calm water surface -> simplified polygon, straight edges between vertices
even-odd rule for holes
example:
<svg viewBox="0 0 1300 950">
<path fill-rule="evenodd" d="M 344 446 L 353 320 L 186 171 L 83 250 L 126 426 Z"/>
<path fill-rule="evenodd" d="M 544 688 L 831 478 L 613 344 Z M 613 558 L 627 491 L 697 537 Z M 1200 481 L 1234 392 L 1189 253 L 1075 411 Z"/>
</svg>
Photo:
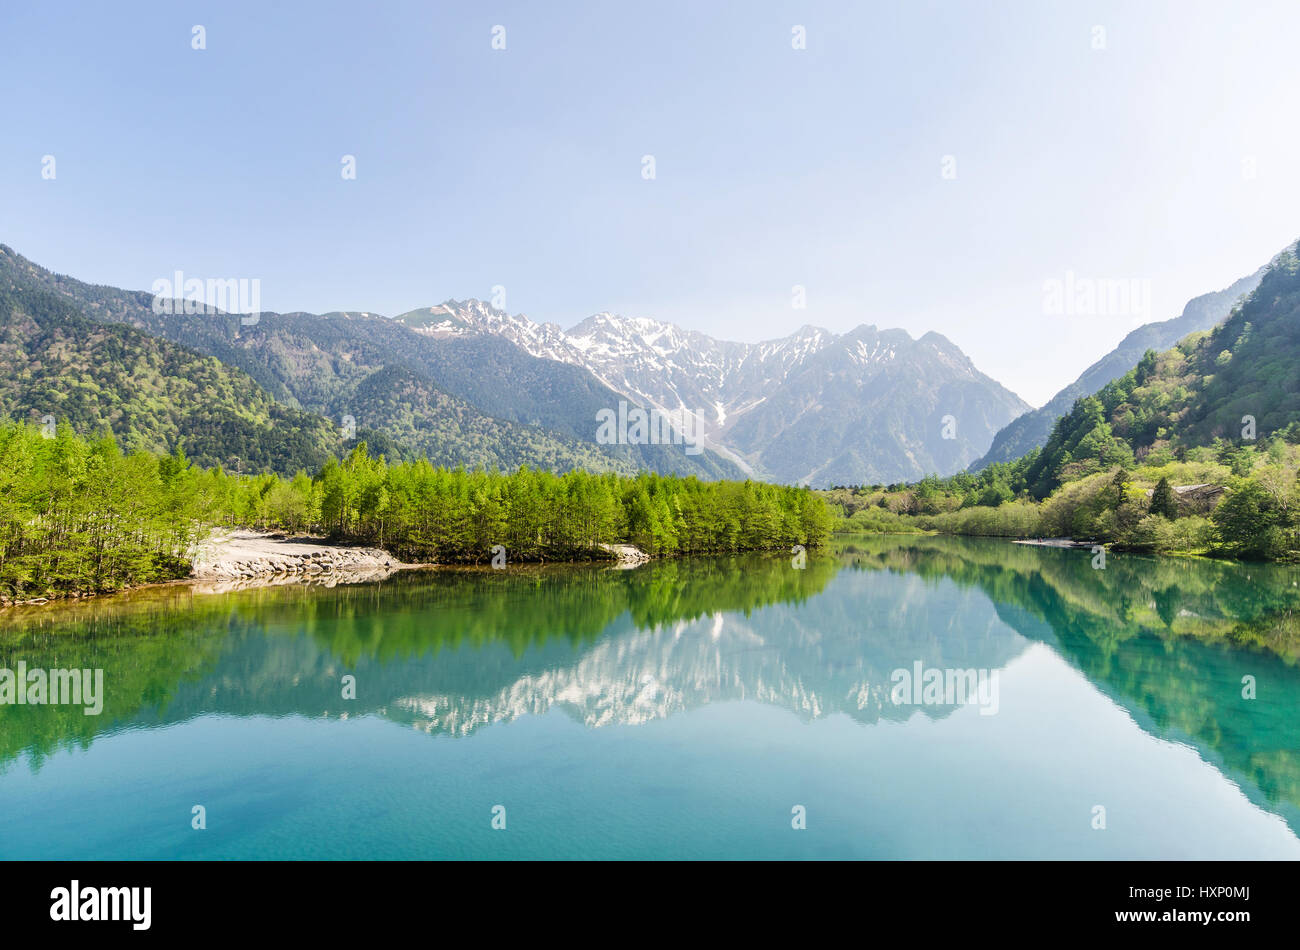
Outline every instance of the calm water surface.
<svg viewBox="0 0 1300 950">
<path fill-rule="evenodd" d="M 103 668 L 107 701 L 99 717 L 75 707 L 0 706 L 0 858 L 1300 858 L 1300 589 L 1297 569 L 1116 556 L 1094 571 L 1089 554 L 959 538 L 852 539 L 795 571 L 787 557 L 694 559 L 627 570 L 569 567 L 404 573 L 379 583 L 201 593 L 175 586 L 105 600 L 0 613 L 0 668 Z M 891 673 L 919 669 L 996 671 L 997 690 L 963 703 L 895 704 Z M 206 809 L 206 830 L 191 828 L 193 806 Z M 491 827 L 496 805 L 505 806 L 506 830 Z M 355 676 L 356 699 L 344 699 L 343 677 Z M 791 828 L 795 805 L 806 812 L 806 829 Z"/>
</svg>

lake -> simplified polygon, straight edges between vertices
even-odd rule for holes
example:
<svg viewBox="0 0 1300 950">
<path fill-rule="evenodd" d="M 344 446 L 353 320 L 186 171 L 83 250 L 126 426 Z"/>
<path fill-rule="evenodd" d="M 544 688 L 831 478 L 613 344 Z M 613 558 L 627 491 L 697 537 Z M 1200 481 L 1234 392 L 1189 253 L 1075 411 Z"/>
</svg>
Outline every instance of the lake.
<svg viewBox="0 0 1300 950">
<path fill-rule="evenodd" d="M 0 669 L 103 669 L 103 711 L 90 717 L 77 705 L 0 705 L 0 857 L 77 859 L 658 858 L 1300 858 L 1300 569 L 1110 554 L 1100 569 L 1089 552 L 940 537 L 844 537 L 799 568 L 790 556 L 695 558 L 621 570 L 591 565 L 404 571 L 381 582 L 327 586 L 287 585 L 202 594 L 183 584 L 0 614 Z"/>
</svg>

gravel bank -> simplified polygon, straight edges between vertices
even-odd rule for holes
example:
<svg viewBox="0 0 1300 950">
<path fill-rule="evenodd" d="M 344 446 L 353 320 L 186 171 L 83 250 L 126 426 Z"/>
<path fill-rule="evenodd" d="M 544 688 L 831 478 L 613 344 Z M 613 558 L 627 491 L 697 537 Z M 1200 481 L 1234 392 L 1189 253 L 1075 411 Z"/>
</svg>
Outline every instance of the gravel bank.
<svg viewBox="0 0 1300 950">
<path fill-rule="evenodd" d="M 318 575 L 340 573 L 365 573 L 409 567 L 381 549 L 335 546 L 315 538 L 292 538 L 250 531 L 217 533 L 200 545 L 193 559 L 192 577 L 201 580 L 231 580 L 274 577 L 282 575 Z"/>
</svg>

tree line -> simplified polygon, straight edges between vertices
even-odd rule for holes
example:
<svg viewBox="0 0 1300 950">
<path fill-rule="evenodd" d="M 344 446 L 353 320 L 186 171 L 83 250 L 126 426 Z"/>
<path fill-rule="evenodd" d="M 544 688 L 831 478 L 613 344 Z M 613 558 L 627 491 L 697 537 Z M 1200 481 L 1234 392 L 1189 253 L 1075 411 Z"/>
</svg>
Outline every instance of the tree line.
<svg viewBox="0 0 1300 950">
<path fill-rule="evenodd" d="M 214 527 L 242 527 L 325 536 L 336 542 L 380 546 L 407 562 L 486 563 L 499 544 L 510 561 L 573 560 L 608 556 L 601 545 L 630 543 L 655 556 L 789 549 L 796 544 L 814 548 L 826 540 L 833 519 L 823 499 L 807 489 L 749 481 L 702 481 L 692 476 L 592 474 L 578 469 L 561 475 L 524 467 L 512 472 L 438 468 L 426 460 L 391 463 L 370 454 L 364 441 L 341 459 L 331 458 L 313 475 L 239 474 L 193 465 L 179 445 L 172 454 L 124 453 L 110 435 L 88 440 L 62 425 L 53 434 L 26 423 L 0 423 L 0 596 L 10 600 L 63 592 L 99 592 L 186 575 L 196 548 Z"/>
</svg>

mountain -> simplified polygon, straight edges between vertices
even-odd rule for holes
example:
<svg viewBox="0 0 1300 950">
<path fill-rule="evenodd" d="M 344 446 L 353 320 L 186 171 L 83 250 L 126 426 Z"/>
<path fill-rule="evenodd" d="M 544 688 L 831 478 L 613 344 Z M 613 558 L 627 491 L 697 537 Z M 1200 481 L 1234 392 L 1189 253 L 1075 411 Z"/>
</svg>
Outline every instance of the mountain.
<svg viewBox="0 0 1300 950">
<path fill-rule="evenodd" d="M 821 485 L 845 482 L 889 482 L 960 470 L 983 451 L 996 430 L 1029 406 L 978 370 L 954 344 L 934 332 L 915 340 L 904 331 L 862 326 L 841 335 L 807 325 L 786 338 L 754 344 L 723 341 L 656 320 L 599 313 L 568 329 L 506 313 L 477 300 L 453 301 L 400 315 L 394 319 L 425 336 L 442 341 L 493 338 L 507 340 L 534 355 L 584 368 L 603 384 L 631 400 L 677 418 L 700 435 L 703 443 L 763 478 Z"/>
<path fill-rule="evenodd" d="M 222 312 L 156 313 L 152 294 L 89 284 L 51 272 L 0 245 L 0 283 L 56 295 L 94 321 L 133 328 L 203 353 L 247 374 L 283 407 L 323 415 L 348 432 L 365 429 L 391 453 L 425 456 L 440 464 L 513 468 L 525 463 L 557 471 L 578 467 L 627 473 L 645 469 L 711 478 L 753 475 L 778 481 L 819 484 L 891 482 L 959 471 L 983 452 L 998 429 L 1029 406 L 979 371 L 953 343 L 933 332 L 915 340 L 904 331 L 861 326 L 843 335 L 808 326 L 783 339 L 754 344 L 721 341 L 659 321 L 596 314 L 568 330 L 505 313 L 476 300 L 454 301 L 390 318 L 367 312 L 261 313 L 255 322 Z M 598 420 L 622 406 L 655 410 L 669 421 L 660 444 L 610 444 Z"/>
<path fill-rule="evenodd" d="M 750 412 L 742 416 L 731 431 L 731 438 L 778 478 L 820 484 L 885 483 L 962 470 L 1005 421 L 1027 407 L 1023 401 L 979 371 L 955 345 L 935 332 L 914 340 L 903 330 L 876 331 L 876 327 L 862 326 L 827 343 L 788 373 L 784 384 Z"/>
<path fill-rule="evenodd" d="M 1148 350 L 1134 369 L 1075 403 L 1070 412 L 1059 420 L 1043 449 L 1027 468 L 1027 477 L 1032 492 L 1040 498 L 1061 482 L 1132 457 L 1152 459 L 1223 439 L 1233 442 L 1262 439 L 1285 428 L 1294 433 L 1300 424 L 1300 256 L 1300 241 L 1281 253 L 1267 266 L 1257 286 L 1226 320 L 1209 331 L 1195 332 L 1164 353 Z"/>
<path fill-rule="evenodd" d="M 629 474 L 645 469 L 711 478 L 741 475 L 739 468 L 707 451 L 695 455 L 680 444 L 598 444 L 597 411 L 616 408 L 621 397 L 579 367 L 531 355 L 506 339 L 440 340 L 416 332 L 392 319 L 365 312 L 261 314 L 256 323 L 245 325 L 236 315 L 219 313 L 155 313 L 153 295 L 86 283 L 43 269 L 0 244 L 0 282 L 53 294 L 102 324 L 124 324 L 209 355 L 248 374 L 282 405 L 325 415 L 337 424 L 380 434 L 392 453 L 424 456 L 439 464 L 511 468 L 526 464 L 561 472 L 576 467 Z"/>
<path fill-rule="evenodd" d="M 346 445 L 342 434 L 327 419 L 277 403 L 247 374 L 180 346 L 125 326 L 93 323 L 61 297 L 0 281 L 0 415 L 37 423 L 66 420 L 85 435 L 111 431 L 125 450 L 171 451 L 182 441 L 190 458 L 205 465 L 221 465 L 231 470 L 313 470 Z"/>
<path fill-rule="evenodd" d="M 1190 333 L 1208 329 L 1225 319 L 1236 304 L 1258 286 L 1267 267 L 1262 267 L 1253 274 L 1240 279 L 1225 289 L 1199 296 L 1188 302 L 1180 316 L 1164 321 L 1146 324 L 1130 332 L 1116 348 L 1092 365 L 1076 380 L 1058 393 L 1045 405 L 1019 416 L 996 434 L 987 453 L 970 466 L 970 471 L 978 471 L 996 462 L 1010 462 L 1045 444 L 1057 419 L 1065 415 L 1079 398 L 1092 395 L 1108 383 L 1132 369 L 1148 349 L 1165 350 Z"/>
</svg>

